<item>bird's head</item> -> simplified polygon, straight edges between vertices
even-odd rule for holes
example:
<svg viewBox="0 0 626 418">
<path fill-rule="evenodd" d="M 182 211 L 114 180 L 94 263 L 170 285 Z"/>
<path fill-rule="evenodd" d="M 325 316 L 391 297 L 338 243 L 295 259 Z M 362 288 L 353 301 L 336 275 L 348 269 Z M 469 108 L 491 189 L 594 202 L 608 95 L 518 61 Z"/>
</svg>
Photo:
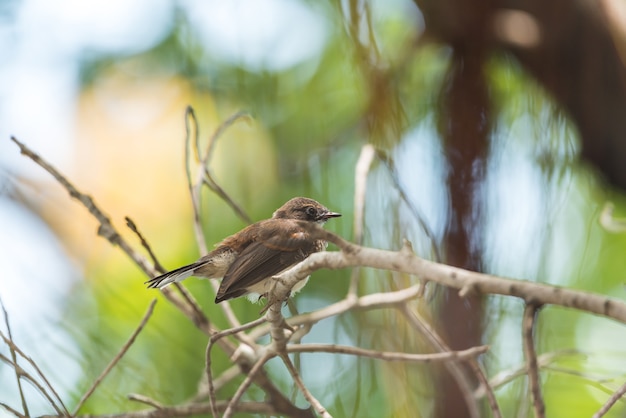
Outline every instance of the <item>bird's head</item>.
<svg viewBox="0 0 626 418">
<path fill-rule="evenodd" d="M 274 212 L 273 217 L 275 219 L 294 219 L 320 223 L 321 224 L 325 223 L 328 219 L 341 216 L 341 213 L 332 212 L 324 206 L 312 199 L 301 197 L 297 197 L 291 199 Z"/>
</svg>

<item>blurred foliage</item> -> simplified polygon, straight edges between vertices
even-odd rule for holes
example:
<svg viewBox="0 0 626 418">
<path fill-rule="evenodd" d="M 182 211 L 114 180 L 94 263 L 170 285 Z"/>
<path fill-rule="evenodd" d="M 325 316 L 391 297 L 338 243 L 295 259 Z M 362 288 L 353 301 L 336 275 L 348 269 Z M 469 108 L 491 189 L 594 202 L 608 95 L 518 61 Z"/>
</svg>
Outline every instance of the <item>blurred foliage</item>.
<svg viewBox="0 0 626 418">
<path fill-rule="evenodd" d="M 451 53 L 446 46 L 417 43 L 419 25 L 413 19 L 418 12 L 372 15 L 372 37 L 355 39 L 339 3 L 314 7 L 329 22 L 326 44 L 320 55 L 282 71 L 254 70 L 213 57 L 179 9 L 168 37 L 150 49 L 130 56 L 85 54 L 81 72 L 84 93 L 121 72 L 132 84 L 148 80 L 175 79 L 184 96 L 200 115 L 201 139 L 205 142 L 217 125 L 238 110 L 249 111 L 254 121 L 236 123 L 220 140 L 212 166 L 218 180 L 255 221 L 267 217 L 283 202 L 294 195 L 311 196 L 345 216 L 328 224 L 329 229 L 351 239 L 354 169 L 362 143 L 373 142 L 389 153 L 410 203 L 418 207 L 436 240 L 432 244 L 394 184 L 387 166 L 375 161 L 370 175 L 366 210 L 365 245 L 397 249 L 408 236 L 420 256 L 432 258 L 432 245 L 440 244 L 447 204 L 443 183 L 442 155 L 436 124 L 442 87 Z M 608 234 L 595 221 L 606 198 L 617 200 L 624 212 L 624 198 L 602 192 L 592 171 L 576 162 L 579 147 L 574 128 L 555 103 L 507 55 L 492 56 L 485 69 L 496 114 L 490 145 L 489 178 L 484 197 L 489 203 L 484 226 L 488 230 L 485 259 L 488 272 L 624 297 L 623 277 L 626 236 Z M 125 358 L 80 412 L 97 414 L 143 407 L 124 398 L 129 393 L 141 393 L 170 405 L 193 397 L 203 371 L 206 337 L 155 292 L 144 289 L 144 276 L 114 249 L 88 256 L 84 281 L 69 293 L 63 323 L 82 350 L 78 361 L 84 373 L 71 394 L 75 401 L 104 368 L 136 326 L 152 297 L 160 299 L 153 317 Z M 417 417 L 431 415 L 438 366 L 389 363 L 318 354 L 302 355 L 303 376 L 312 391 L 335 416 Z M 596 410 L 606 397 L 605 379 L 624 378 L 622 369 L 593 366 L 608 350 L 624 362 L 624 336 L 601 335 L 606 323 L 578 313 L 549 308 L 542 312 L 537 338 L 539 353 L 577 348 L 585 354 L 558 360 L 552 369 L 541 373 L 549 417 L 584 417 Z M 172 190 L 186 190 L 185 184 L 160 175 L 163 166 L 144 161 L 143 155 L 135 155 L 137 170 L 129 173 L 158 188 L 158 200 L 145 200 L 145 213 L 132 213 L 141 229 L 143 215 L 155 217 L 143 231 L 167 269 L 194 261 L 199 254 L 192 235 L 190 203 Z M 359 312 L 321 322 L 304 341 L 334 342 L 395 351 L 423 352 L 429 349 L 396 312 Z M 493 348 L 483 361 L 490 375 L 522 364 L 520 319 L 523 308 L 518 301 L 494 297 L 488 301 L 484 341 Z M 302 311 L 319 308 L 342 298 L 348 286 L 349 271 L 318 272 L 295 300 Z M 206 192 L 203 201 L 203 223 L 210 245 L 245 226 L 220 199 Z M 504 416 L 532 416 L 523 376 L 496 390 Z M 417 279 L 365 269 L 361 271 L 360 291 L 364 293 L 402 288 Z M 186 285 L 219 328 L 227 325 L 206 282 L 191 278 Z M 257 318 L 260 307 L 241 299 L 231 303 L 243 322 Z M 293 386 L 282 365 L 274 360 L 267 369 L 287 394 Z M 165 156 L 183 149 L 184 128 L 181 123 L 175 136 L 161 145 Z M 225 370 L 230 361 L 214 349 L 214 372 Z M 226 398 L 235 391 L 240 379 L 221 390 L 217 397 Z M 626 415 L 626 407 L 620 403 L 607 417 Z M 133 134 L 149 148 L 151 137 L 140 131 Z M 183 161 L 175 160 L 171 169 L 184 173 Z M 107 202 L 125 213 L 124 200 Z M 184 106 L 170 109 L 181 122 Z M 244 398 L 253 400 L 261 394 L 253 388 Z M 371 67 L 364 59 L 376 61 L 376 74 Z M 427 307 L 415 305 L 428 316 Z M 526 212 L 522 222 L 518 210 Z"/>
</svg>

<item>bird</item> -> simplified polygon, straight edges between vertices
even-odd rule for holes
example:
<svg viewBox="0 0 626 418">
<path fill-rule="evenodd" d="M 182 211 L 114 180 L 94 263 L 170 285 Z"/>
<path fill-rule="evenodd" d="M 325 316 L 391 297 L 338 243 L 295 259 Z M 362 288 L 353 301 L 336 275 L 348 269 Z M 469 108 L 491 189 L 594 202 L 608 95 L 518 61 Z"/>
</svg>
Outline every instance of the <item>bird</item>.
<svg viewBox="0 0 626 418">
<path fill-rule="evenodd" d="M 191 264 L 180 267 L 145 282 L 149 288 L 162 288 L 172 283 L 181 281 L 191 276 L 203 278 L 222 278 L 215 300 L 215 304 L 247 294 L 252 302 L 256 296 L 258 301 L 263 297 L 267 298 L 272 284 L 271 278 L 307 258 L 310 254 L 325 250 L 327 245 L 326 241 L 312 237 L 303 221 L 322 225 L 331 218 L 340 217 L 340 213 L 333 212 L 315 200 L 304 197 L 296 197 L 289 200 L 274 212 L 271 218 L 257 222 L 226 238 L 216 245 L 215 249 Z M 307 282 L 308 278 L 297 283 L 292 290 L 291 295 L 300 290 Z"/>
</svg>

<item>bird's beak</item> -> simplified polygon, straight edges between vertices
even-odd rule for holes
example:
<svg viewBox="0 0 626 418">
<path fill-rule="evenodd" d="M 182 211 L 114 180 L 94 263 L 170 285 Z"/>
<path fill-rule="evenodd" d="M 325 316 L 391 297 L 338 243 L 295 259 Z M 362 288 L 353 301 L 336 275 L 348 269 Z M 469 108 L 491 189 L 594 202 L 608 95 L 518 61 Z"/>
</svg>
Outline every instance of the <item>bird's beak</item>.
<svg viewBox="0 0 626 418">
<path fill-rule="evenodd" d="M 339 213 L 333 212 L 328 212 L 324 213 L 320 218 L 325 221 L 331 218 L 339 217 L 343 216 Z"/>
</svg>

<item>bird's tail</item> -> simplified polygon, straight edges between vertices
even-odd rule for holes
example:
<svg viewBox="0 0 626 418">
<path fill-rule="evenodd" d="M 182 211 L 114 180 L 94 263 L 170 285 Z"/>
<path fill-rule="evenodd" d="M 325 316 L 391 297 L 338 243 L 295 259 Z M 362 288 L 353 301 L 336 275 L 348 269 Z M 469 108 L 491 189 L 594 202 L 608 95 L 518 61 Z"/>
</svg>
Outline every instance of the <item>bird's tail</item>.
<svg viewBox="0 0 626 418">
<path fill-rule="evenodd" d="M 174 282 L 179 282 L 194 274 L 195 270 L 198 266 L 198 263 L 194 263 L 189 265 L 181 267 L 164 274 L 160 276 L 155 277 L 143 283 L 148 284 L 148 288 L 162 288 Z"/>
</svg>

